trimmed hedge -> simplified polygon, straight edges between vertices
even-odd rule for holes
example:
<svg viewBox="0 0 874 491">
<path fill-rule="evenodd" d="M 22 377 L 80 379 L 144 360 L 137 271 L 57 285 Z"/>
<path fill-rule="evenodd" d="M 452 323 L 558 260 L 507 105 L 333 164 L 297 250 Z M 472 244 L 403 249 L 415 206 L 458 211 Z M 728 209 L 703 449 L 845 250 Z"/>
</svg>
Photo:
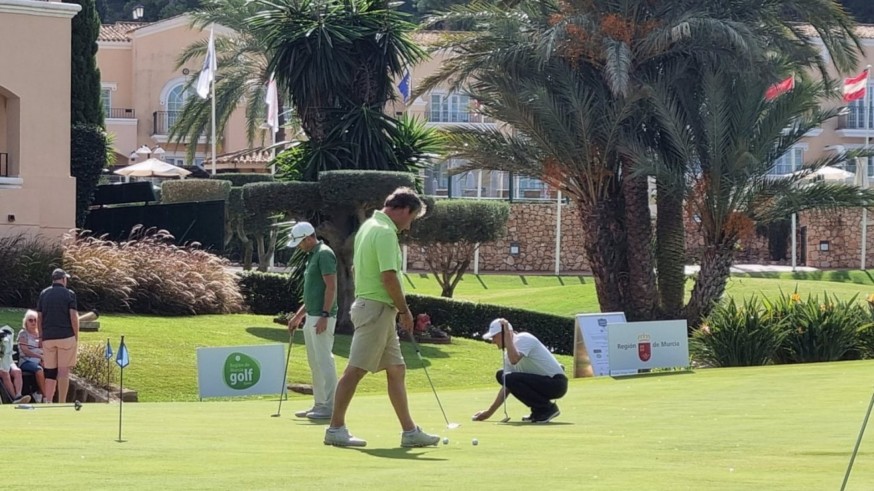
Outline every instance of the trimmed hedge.
<svg viewBox="0 0 874 491">
<path fill-rule="evenodd" d="M 342 171 L 328 171 L 320 173 L 318 182 L 323 208 L 356 208 L 360 206 L 370 209 L 381 209 L 386 197 L 397 188 L 404 186 L 416 189 L 415 177 L 412 173 L 402 172 L 347 170 Z"/>
<path fill-rule="evenodd" d="M 183 180 L 164 181 L 161 186 L 162 203 L 174 203 L 208 201 L 223 200 L 227 201 L 232 184 L 228 181 L 208 179 L 188 179 Z"/>
<path fill-rule="evenodd" d="M 320 208 L 319 183 L 313 182 L 303 182 L 293 181 L 288 182 L 253 183 L 243 186 L 243 203 L 247 211 L 254 215 L 267 216 L 279 213 L 285 213 L 295 217 L 307 216 Z"/>
<path fill-rule="evenodd" d="M 294 282 L 292 276 L 287 274 L 256 272 L 244 272 L 239 275 L 239 285 L 245 301 L 252 313 L 259 314 L 274 315 L 281 312 L 295 312 L 301 304 L 302 286 Z"/>
<path fill-rule="evenodd" d="M 430 317 L 432 324 L 440 329 L 447 330 L 454 336 L 478 339 L 481 334 L 486 331 L 490 322 L 499 317 L 507 318 L 517 331 L 531 333 L 556 354 L 573 355 L 574 323 L 573 318 L 541 313 L 515 308 L 436 297 L 408 294 L 407 301 L 413 314 L 427 313 Z"/>
<path fill-rule="evenodd" d="M 503 236 L 506 229 L 510 208 L 509 204 L 501 201 L 487 200 L 451 199 L 437 201 L 434 206 L 429 208 L 428 214 L 413 223 L 412 229 L 409 235 L 412 241 L 419 245 L 440 244 L 454 244 L 459 242 L 482 243 L 495 241 Z"/>
<path fill-rule="evenodd" d="M 274 176 L 269 174 L 241 173 L 223 173 L 210 176 L 210 179 L 230 181 L 233 187 L 241 187 L 247 184 L 259 182 L 274 182 Z"/>
</svg>

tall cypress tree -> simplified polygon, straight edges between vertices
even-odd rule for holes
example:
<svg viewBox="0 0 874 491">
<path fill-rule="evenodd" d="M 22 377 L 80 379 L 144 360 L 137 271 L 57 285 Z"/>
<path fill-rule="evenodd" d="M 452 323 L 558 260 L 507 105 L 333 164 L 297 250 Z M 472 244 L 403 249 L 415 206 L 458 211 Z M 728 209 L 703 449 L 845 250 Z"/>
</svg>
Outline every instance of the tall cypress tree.
<svg viewBox="0 0 874 491">
<path fill-rule="evenodd" d="M 92 200 L 101 172 L 107 161 L 107 147 L 104 129 L 104 114 L 101 101 L 101 88 L 100 73 L 96 63 L 97 41 L 101 24 L 96 7 L 96 0 L 64 0 L 65 3 L 75 3 L 83 8 L 72 20 L 71 52 L 71 176 L 76 177 L 76 226 L 83 227 L 89 205 Z"/>
<path fill-rule="evenodd" d="M 82 123 L 103 126 L 104 122 L 104 114 L 101 105 L 101 94 L 100 73 L 96 64 L 97 42 L 100 26 L 100 20 L 97 12 L 95 0 L 64 0 L 65 3 L 72 3 L 80 5 L 82 9 L 72 20 L 72 31 L 71 48 L 72 56 L 71 79 L 71 123 Z"/>
</svg>

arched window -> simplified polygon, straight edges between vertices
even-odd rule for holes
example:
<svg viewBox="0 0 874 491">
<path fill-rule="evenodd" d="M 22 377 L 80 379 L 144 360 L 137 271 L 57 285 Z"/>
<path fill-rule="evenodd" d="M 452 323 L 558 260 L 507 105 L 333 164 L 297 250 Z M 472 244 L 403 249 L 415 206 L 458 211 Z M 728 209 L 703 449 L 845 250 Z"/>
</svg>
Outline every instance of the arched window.
<svg viewBox="0 0 874 491">
<path fill-rule="evenodd" d="M 191 90 L 185 90 L 185 83 L 178 83 L 171 88 L 167 93 L 166 102 L 166 129 L 169 130 L 175 122 L 181 112 L 186 101 L 191 94 Z"/>
</svg>

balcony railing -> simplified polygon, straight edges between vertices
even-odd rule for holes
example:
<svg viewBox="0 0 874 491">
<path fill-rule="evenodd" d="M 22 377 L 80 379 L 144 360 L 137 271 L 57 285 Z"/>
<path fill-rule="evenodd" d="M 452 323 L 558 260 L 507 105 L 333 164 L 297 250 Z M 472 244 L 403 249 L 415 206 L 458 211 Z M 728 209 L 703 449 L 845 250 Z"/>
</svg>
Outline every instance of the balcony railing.
<svg viewBox="0 0 874 491">
<path fill-rule="evenodd" d="M 0 177 L 9 177 L 8 160 L 8 153 L 0 153 Z"/>
<path fill-rule="evenodd" d="M 492 118 L 488 117 L 474 111 L 466 110 L 449 110 L 428 104 L 425 111 L 425 118 L 427 122 L 435 123 L 454 124 L 494 124 L 497 122 Z"/>
<path fill-rule="evenodd" d="M 136 119 L 135 110 L 128 108 L 110 108 L 104 111 L 105 113 L 105 117 L 109 119 Z"/>
<path fill-rule="evenodd" d="M 153 128 L 152 135 L 168 135 L 170 129 L 181 114 L 181 111 L 155 111 L 153 114 Z"/>
<path fill-rule="evenodd" d="M 839 116 L 838 121 L 838 129 L 866 129 L 865 120 L 864 107 L 860 105 L 853 105 L 848 108 L 848 112 Z M 868 128 L 874 129 L 874 111 L 870 111 L 873 113 L 868 115 L 869 123 Z"/>
</svg>

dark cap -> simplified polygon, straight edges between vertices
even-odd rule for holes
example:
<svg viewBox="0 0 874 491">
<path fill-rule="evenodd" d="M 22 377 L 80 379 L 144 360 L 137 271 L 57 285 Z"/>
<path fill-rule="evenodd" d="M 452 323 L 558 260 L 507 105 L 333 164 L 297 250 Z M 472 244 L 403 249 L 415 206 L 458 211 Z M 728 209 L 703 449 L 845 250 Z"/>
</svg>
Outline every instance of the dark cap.
<svg viewBox="0 0 874 491">
<path fill-rule="evenodd" d="M 52 273 L 51 277 L 52 281 L 55 281 L 66 278 L 70 278 L 70 275 L 66 273 L 63 269 L 59 268 L 57 268 L 52 271 Z"/>
</svg>

